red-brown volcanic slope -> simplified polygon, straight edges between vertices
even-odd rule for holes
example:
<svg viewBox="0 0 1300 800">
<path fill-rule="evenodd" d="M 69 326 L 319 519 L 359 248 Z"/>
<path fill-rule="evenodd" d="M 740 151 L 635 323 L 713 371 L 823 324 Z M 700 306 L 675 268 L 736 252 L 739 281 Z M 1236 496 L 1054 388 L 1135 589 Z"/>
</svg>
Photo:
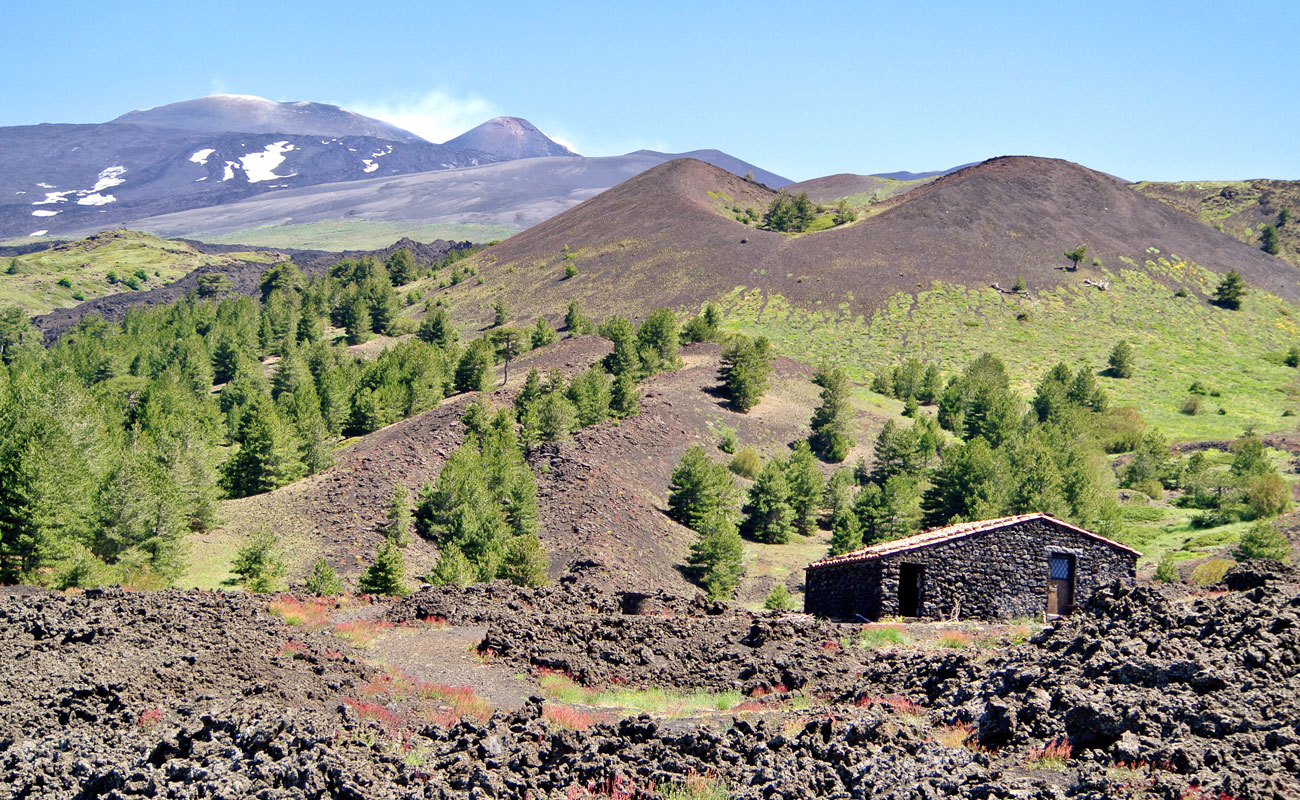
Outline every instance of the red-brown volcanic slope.
<svg viewBox="0 0 1300 800">
<path fill-rule="evenodd" d="M 916 186 L 918 182 L 910 181 L 901 181 L 873 176 L 850 173 L 840 173 L 790 184 L 784 188 L 792 194 L 804 192 L 816 203 L 825 203 L 856 194 L 878 192 L 881 199 L 885 199 L 898 193 Z"/>
<path fill-rule="evenodd" d="M 683 348 L 683 369 L 654 376 L 642 382 L 641 413 L 617 423 L 606 423 L 579 430 L 569 442 L 543 447 L 529 457 L 538 481 L 540 533 L 557 577 L 575 560 L 594 560 L 602 566 L 590 572 L 604 584 L 631 589 L 664 588 L 689 589 L 679 570 L 695 534 L 664 516 L 670 474 L 685 450 L 698 441 L 706 444 L 716 460 L 730 458 L 716 448 L 718 425 L 736 428 L 742 444 L 766 453 L 787 452 L 786 445 L 808 435 L 808 419 L 819 395 L 808 366 L 784 357 L 776 360 L 770 389 L 759 405 L 746 414 L 735 413 L 713 395 L 721 348 L 704 343 Z M 433 409 L 360 438 L 340 451 L 332 468 L 273 492 L 226 503 L 223 510 L 230 522 L 223 535 L 236 537 L 273 519 L 292 553 L 296 578 L 322 554 L 345 575 L 354 575 L 369 564 L 378 543 L 392 486 L 400 481 L 415 494 L 426 481 L 434 481 L 465 432 L 458 419 L 473 395 L 460 395 Z M 512 363 L 510 385 L 489 394 L 496 405 L 509 404 L 530 366 L 573 374 L 598 361 L 611 348 L 608 342 L 591 335 L 561 341 Z M 437 560 L 437 547 L 415 537 L 405 553 L 409 576 L 425 573 Z M 860 415 L 857 448 L 848 461 L 866 454 L 883 419 Z"/>
<path fill-rule="evenodd" d="M 1037 289 L 1102 276 L 1090 263 L 1077 272 L 1065 272 L 1063 252 L 1084 244 L 1110 270 L 1125 268 L 1121 256 L 1143 265 L 1152 246 L 1219 272 L 1238 269 L 1252 284 L 1291 299 L 1299 298 L 1293 268 L 1133 190 L 1120 179 L 1061 160 L 1030 157 L 1002 157 L 960 170 L 877 206 L 871 215 L 847 226 L 795 237 L 748 228 L 730 217 L 716 197 L 726 195 L 742 206 L 764 207 L 773 194 L 699 161 L 683 159 L 662 164 L 486 251 L 478 260 L 484 286 L 454 286 L 452 296 L 465 320 L 485 321 L 494 292 L 503 292 L 523 321 L 542 313 L 558 316 L 572 299 L 599 316 L 615 312 L 638 316 L 660 306 L 692 308 L 742 285 L 777 292 L 803 307 L 848 301 L 856 313 L 870 313 L 898 291 L 914 291 L 938 279 L 971 286 L 1010 285 L 1022 275 Z M 580 273 L 565 281 L 564 269 L 572 263 Z"/>
</svg>

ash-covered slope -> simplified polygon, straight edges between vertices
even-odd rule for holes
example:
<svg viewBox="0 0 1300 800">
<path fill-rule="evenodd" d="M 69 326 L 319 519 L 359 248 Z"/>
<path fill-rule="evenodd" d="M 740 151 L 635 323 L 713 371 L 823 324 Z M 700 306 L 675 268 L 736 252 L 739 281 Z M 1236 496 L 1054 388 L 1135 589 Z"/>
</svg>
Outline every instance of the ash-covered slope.
<svg viewBox="0 0 1300 800">
<path fill-rule="evenodd" d="M 217 94 L 142 110 L 131 111 L 115 119 L 113 123 L 191 131 L 210 134 L 231 132 L 291 134 L 337 138 L 346 136 L 375 138 L 407 143 L 421 143 L 427 141 L 418 136 L 388 123 L 352 112 L 335 105 L 310 102 L 277 102 L 250 95 Z"/>
<path fill-rule="evenodd" d="M 403 142 L 369 136 L 326 137 L 283 133 L 199 132 L 114 122 L 97 125 L 43 125 L 0 128 L 0 222 L 0 237 L 91 232 L 150 216 L 194 208 L 218 206 L 270 191 L 286 188 L 475 165 L 496 160 L 481 153 L 455 150 L 423 141 Z"/>
<path fill-rule="evenodd" d="M 413 223 L 471 223 L 524 229 L 548 219 L 632 177 L 663 163 L 669 156 L 645 151 L 612 157 L 565 157 L 526 158 L 474 167 L 368 179 L 286 190 L 229 204 L 133 220 L 132 227 L 170 236 L 212 237 L 265 225 L 306 223 L 340 219 Z M 732 164 L 735 176 L 751 171 L 760 176 L 771 175 L 747 162 L 713 151 L 720 165 Z"/>
<path fill-rule="evenodd" d="M 577 155 L 564 146 L 553 141 L 531 123 L 521 118 L 504 116 L 492 119 L 444 143 L 447 148 L 478 151 L 492 155 L 498 160 L 508 160 Z"/>
<path fill-rule="evenodd" d="M 778 292 L 805 309 L 847 300 L 855 313 L 870 313 L 898 291 L 912 292 L 937 280 L 970 286 L 1011 285 L 1022 275 L 1038 289 L 1105 277 L 1102 269 L 1142 268 L 1153 247 L 1219 272 L 1237 269 L 1254 285 L 1290 299 L 1300 297 L 1291 267 L 1137 192 L 1121 180 L 1066 161 L 1031 157 L 1002 157 L 952 173 L 881 204 L 856 223 L 802 236 L 788 236 L 744 226 L 727 212 L 730 205 L 765 207 L 773 194 L 699 161 L 673 161 L 655 168 L 497 246 L 481 260 L 485 278 L 514 266 L 520 274 L 503 281 L 504 290 L 541 312 L 557 313 L 575 298 L 599 313 L 642 313 L 662 304 L 694 307 L 742 285 Z M 1062 253 L 1087 244 L 1089 262 L 1073 273 Z M 580 270 L 576 279 L 561 280 L 568 263 Z M 458 288 L 457 292 L 473 295 L 474 287 Z"/>
</svg>

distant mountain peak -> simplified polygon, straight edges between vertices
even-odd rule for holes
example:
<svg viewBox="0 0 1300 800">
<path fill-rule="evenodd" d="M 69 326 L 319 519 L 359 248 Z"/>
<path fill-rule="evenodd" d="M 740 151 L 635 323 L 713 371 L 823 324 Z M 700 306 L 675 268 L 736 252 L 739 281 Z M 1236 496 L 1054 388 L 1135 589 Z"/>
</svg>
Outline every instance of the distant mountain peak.
<svg viewBox="0 0 1300 800">
<path fill-rule="evenodd" d="M 506 160 L 560 156 L 576 156 L 577 154 L 551 139 L 530 122 L 518 117 L 502 116 L 490 120 L 444 143 L 446 147 L 475 150 Z"/>
<path fill-rule="evenodd" d="M 217 94 L 123 114 L 111 122 L 210 133 L 272 133 L 337 137 L 350 136 L 365 136 L 401 142 L 424 142 L 421 137 L 385 122 L 358 114 L 334 105 L 302 101 L 282 103 L 251 95 Z"/>
</svg>

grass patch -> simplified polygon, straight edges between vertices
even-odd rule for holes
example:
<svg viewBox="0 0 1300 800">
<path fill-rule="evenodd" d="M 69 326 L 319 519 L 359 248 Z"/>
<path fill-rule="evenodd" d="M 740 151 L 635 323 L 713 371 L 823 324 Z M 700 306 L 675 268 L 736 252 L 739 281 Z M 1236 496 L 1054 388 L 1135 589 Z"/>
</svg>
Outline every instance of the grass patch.
<svg viewBox="0 0 1300 800">
<path fill-rule="evenodd" d="M 860 629 L 854 639 L 854 645 L 869 649 L 876 649 L 881 647 L 906 645 L 911 641 L 900 624 L 869 624 Z"/>
<path fill-rule="evenodd" d="M 334 606 L 334 601 L 321 598 L 302 600 L 289 596 L 284 596 L 268 603 L 268 611 L 281 617 L 286 624 L 292 626 L 301 626 L 313 629 L 324 627 L 329 621 L 330 612 Z"/>
<path fill-rule="evenodd" d="M 185 244 L 131 231 L 114 231 L 17 257 L 17 273 L 0 275 L 0 305 L 19 305 L 30 314 L 39 314 L 79 304 L 78 296 L 87 300 L 132 290 L 125 281 L 134 282 L 141 291 L 165 285 L 204 265 L 232 263 L 236 259 L 229 255 L 206 255 Z M 0 259 L 0 265 L 7 269 L 11 259 Z"/>
<path fill-rule="evenodd" d="M 1065 740 L 1055 740 L 1040 748 L 1031 748 L 1026 757 L 1025 764 L 1026 768 L 1035 769 L 1064 770 L 1072 753 L 1072 746 Z"/>
<path fill-rule="evenodd" d="M 898 294 L 868 318 L 854 315 L 847 304 L 819 311 L 797 308 L 781 296 L 738 287 L 722 300 L 728 328 L 771 339 L 777 351 L 808 362 L 841 366 L 856 380 L 868 384 L 872 375 L 911 355 L 938 363 L 947 375 L 959 371 L 980 351 L 989 351 L 1007 363 L 1017 389 L 1027 397 L 1046 370 L 1059 361 L 1102 369 L 1115 342 L 1126 338 L 1136 350 L 1137 373 L 1130 379 L 1097 378 L 1115 406 L 1132 406 L 1173 441 L 1235 438 L 1247 425 L 1256 424 L 1261 432 L 1288 428 L 1294 423 L 1281 414 L 1300 405 L 1300 390 L 1287 397 L 1296 372 L 1267 358 L 1300 339 L 1300 308 L 1262 290 L 1252 289 L 1237 312 L 1204 303 L 1221 276 L 1199 266 L 1152 253 L 1144 268 L 1107 271 L 1111 288 L 1103 292 L 1073 284 L 1039 293 L 1036 304 L 991 290 L 934 282 L 928 290 Z M 1179 412 L 1189 386 L 1198 381 L 1219 391 L 1219 397 L 1205 397 L 1206 413 L 1190 416 Z M 1018 322 L 1016 315 L 1032 309 L 1031 323 Z M 1176 287 L 1187 288 L 1190 297 L 1175 297 Z"/>
<path fill-rule="evenodd" d="M 411 223 L 365 220 L 328 220 L 314 222 L 250 227 L 223 234 L 211 235 L 201 232 L 187 234 L 186 238 L 221 244 L 244 244 L 258 246 L 337 251 L 356 249 L 377 249 L 389 246 L 404 236 L 426 242 L 438 239 L 467 240 L 479 243 L 507 238 L 519 230 L 513 227 L 472 223 Z"/>
<path fill-rule="evenodd" d="M 613 687 L 602 689 L 582 686 L 562 673 L 546 672 L 541 675 L 540 686 L 545 697 L 563 704 L 638 710 L 661 716 L 678 717 L 706 711 L 729 711 L 742 702 L 743 698 L 739 691 L 682 693 L 658 687 L 643 689 L 624 687 Z"/>
<path fill-rule="evenodd" d="M 372 646 L 376 638 L 384 632 L 393 627 L 392 623 L 380 620 L 356 620 L 348 622 L 338 623 L 333 626 L 333 633 L 357 647 L 366 648 Z"/>
</svg>

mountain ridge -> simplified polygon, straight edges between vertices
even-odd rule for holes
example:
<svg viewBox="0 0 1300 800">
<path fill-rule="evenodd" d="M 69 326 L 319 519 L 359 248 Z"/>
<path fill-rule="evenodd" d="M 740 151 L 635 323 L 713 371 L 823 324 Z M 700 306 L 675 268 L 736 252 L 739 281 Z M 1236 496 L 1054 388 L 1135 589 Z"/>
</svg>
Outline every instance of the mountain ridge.
<svg viewBox="0 0 1300 800">
<path fill-rule="evenodd" d="M 144 127 L 157 127 L 211 134 L 222 133 L 272 133 L 335 137 L 360 136 L 410 143 L 426 143 L 425 139 L 389 123 L 353 112 L 336 105 L 304 101 L 278 102 L 250 95 L 216 94 L 125 113 L 107 124 L 131 124 Z"/>
</svg>

